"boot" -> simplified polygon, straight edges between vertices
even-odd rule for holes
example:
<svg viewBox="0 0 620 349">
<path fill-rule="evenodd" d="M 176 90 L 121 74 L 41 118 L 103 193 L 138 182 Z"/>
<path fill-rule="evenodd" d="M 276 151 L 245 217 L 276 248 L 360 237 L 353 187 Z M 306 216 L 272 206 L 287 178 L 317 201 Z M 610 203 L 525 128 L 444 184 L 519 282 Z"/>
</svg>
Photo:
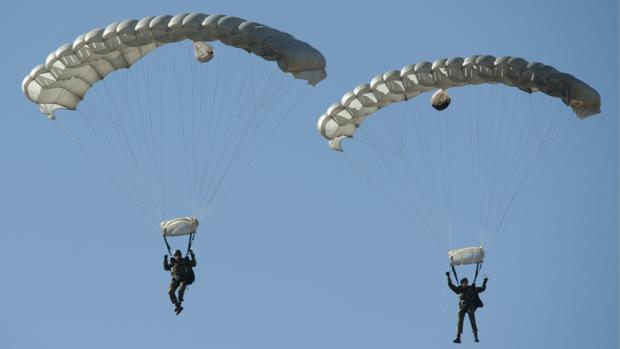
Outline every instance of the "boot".
<svg viewBox="0 0 620 349">
<path fill-rule="evenodd" d="M 175 310 L 177 316 L 178 315 L 179 315 L 183 309 L 183 307 L 179 304 L 178 303 Z"/>
<path fill-rule="evenodd" d="M 456 339 L 453 340 L 453 344 L 454 343 L 460 344 L 461 342 L 461 337 L 460 339 L 461 335 L 459 334 L 458 333 Z"/>
<path fill-rule="evenodd" d="M 474 340 L 477 344 L 479 341 L 477 332 L 474 332 Z"/>
</svg>

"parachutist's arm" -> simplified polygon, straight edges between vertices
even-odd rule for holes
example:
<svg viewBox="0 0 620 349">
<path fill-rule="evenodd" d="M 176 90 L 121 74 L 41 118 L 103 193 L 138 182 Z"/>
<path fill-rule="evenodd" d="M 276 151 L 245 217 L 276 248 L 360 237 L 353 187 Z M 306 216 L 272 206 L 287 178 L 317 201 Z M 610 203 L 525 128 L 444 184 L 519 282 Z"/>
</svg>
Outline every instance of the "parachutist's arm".
<svg viewBox="0 0 620 349">
<path fill-rule="evenodd" d="M 481 293 L 485 291 L 486 289 L 486 285 L 488 280 L 486 277 L 483 281 L 483 283 L 481 287 L 477 287 L 476 290 L 479 293 Z"/>
<path fill-rule="evenodd" d="M 195 255 L 192 250 L 191 252 L 190 250 L 190 257 L 191 255 L 190 264 L 192 267 L 196 267 L 197 263 L 196 260 Z"/>
<path fill-rule="evenodd" d="M 164 270 L 169 271 L 170 271 L 171 267 L 171 263 L 170 265 L 168 261 L 168 257 L 167 254 L 164 258 L 163 265 Z"/>
<path fill-rule="evenodd" d="M 459 294 L 459 288 L 453 284 L 450 277 L 448 277 L 448 285 L 449 287 L 454 293 Z"/>
</svg>

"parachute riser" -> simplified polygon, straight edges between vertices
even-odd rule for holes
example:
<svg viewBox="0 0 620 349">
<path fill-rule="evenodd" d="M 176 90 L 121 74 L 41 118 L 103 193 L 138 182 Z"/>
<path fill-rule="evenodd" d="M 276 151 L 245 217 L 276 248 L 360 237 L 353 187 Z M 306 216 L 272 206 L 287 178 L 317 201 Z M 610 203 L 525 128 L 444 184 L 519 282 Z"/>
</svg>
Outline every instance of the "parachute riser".
<svg viewBox="0 0 620 349">
<path fill-rule="evenodd" d="M 451 264 L 451 268 L 455 279 L 455 284 L 459 284 L 459 280 L 454 266 L 455 265 Z"/>
<path fill-rule="evenodd" d="M 477 278 L 482 267 L 482 261 L 477 263 L 476 262 L 476 266 L 475 275 L 472 284 L 473 285 L 477 284 L 476 283 Z M 460 284 L 460 280 L 458 278 L 454 264 L 451 264 L 451 267 L 453 275 L 455 279 L 455 283 L 458 284 Z"/>
<path fill-rule="evenodd" d="M 165 235 L 162 235 L 169 255 L 172 255 L 171 248 L 169 244 Z"/>
<path fill-rule="evenodd" d="M 188 240 L 188 244 L 186 254 L 187 256 L 190 253 L 192 244 L 196 233 L 194 232 L 195 233 L 191 233 Z"/>
<path fill-rule="evenodd" d="M 476 264 L 476 269 L 474 279 L 472 284 L 475 285 L 477 278 L 479 274 L 479 272 L 482 266 L 482 261 Z"/>
<path fill-rule="evenodd" d="M 190 253 L 193 241 L 196 233 L 194 232 L 189 235 L 188 244 L 186 254 L 187 255 Z M 162 235 L 168 252 L 171 256 L 172 254 L 171 247 L 165 235 Z"/>
</svg>

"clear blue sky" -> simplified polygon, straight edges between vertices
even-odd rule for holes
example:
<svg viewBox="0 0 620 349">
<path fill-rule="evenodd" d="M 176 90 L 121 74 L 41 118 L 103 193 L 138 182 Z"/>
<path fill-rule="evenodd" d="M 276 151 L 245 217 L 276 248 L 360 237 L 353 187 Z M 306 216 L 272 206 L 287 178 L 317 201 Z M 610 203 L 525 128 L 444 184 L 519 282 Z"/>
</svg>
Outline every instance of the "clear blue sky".
<svg viewBox="0 0 620 349">
<path fill-rule="evenodd" d="M 601 93 L 603 113 L 580 124 L 542 175 L 534 193 L 523 200 L 523 211 L 495 246 L 485 269 L 491 280 L 483 299 L 487 306 L 478 312 L 482 348 L 618 348 L 618 1 L 466 1 L 391 1 L 346 3 L 330 1 L 107 1 L 5 1 L 0 5 L 4 18 L 1 25 L 3 78 L 0 86 L 4 115 L 0 141 L 0 203 L 4 276 L 1 285 L 0 348 L 84 348 L 137 347 L 164 348 L 179 345 L 213 348 L 442 348 L 452 345 L 457 300 L 445 286 L 446 255 L 429 240 L 412 233 L 408 222 L 350 166 L 328 148 L 316 131 L 316 118 L 346 91 L 382 72 L 426 59 L 483 53 L 518 56 L 549 63 L 590 83 Z M 288 32 L 320 49 L 327 59 L 329 77 L 308 94 L 279 137 L 275 137 L 210 218 L 208 227 L 196 240 L 198 282 L 188 290 L 186 312 L 175 318 L 165 291 L 170 277 L 161 270 L 162 244 L 157 227 L 83 157 L 78 148 L 46 121 L 20 91 L 21 79 L 51 51 L 85 31 L 122 19 L 183 12 L 223 13 L 257 21 Z M 471 346 L 467 322 L 464 346 Z"/>
</svg>

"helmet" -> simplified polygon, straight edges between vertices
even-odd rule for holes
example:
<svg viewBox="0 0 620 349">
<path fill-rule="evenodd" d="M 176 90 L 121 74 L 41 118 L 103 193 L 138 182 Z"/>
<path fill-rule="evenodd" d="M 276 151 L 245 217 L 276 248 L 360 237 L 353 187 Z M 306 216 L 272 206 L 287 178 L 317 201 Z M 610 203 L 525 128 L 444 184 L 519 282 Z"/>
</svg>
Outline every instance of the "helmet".
<svg viewBox="0 0 620 349">
<path fill-rule="evenodd" d="M 460 284 L 467 283 L 468 283 L 468 279 L 465 277 L 460 280 Z"/>
<path fill-rule="evenodd" d="M 177 256 L 182 256 L 182 252 L 181 251 L 177 249 L 178 250 L 175 250 L 173 255 L 175 256 L 179 255 Z"/>
</svg>

